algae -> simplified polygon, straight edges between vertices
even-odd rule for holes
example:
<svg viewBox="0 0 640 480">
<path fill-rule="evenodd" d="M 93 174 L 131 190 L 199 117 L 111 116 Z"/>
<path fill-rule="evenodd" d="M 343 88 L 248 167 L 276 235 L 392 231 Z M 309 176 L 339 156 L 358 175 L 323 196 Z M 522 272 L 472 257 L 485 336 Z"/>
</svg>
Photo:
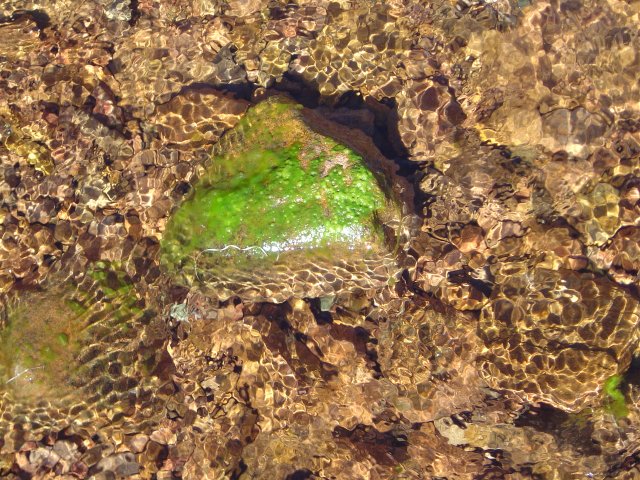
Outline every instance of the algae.
<svg viewBox="0 0 640 480">
<path fill-rule="evenodd" d="M 608 378 L 604 385 L 605 403 L 605 409 L 617 418 L 622 418 L 628 416 L 628 410 L 624 393 L 621 390 L 621 386 L 624 380 L 624 378 L 620 375 L 615 375 L 609 378 Z"/>
<path fill-rule="evenodd" d="M 25 293 L 17 303 L 9 308 L 7 325 L 0 331 L 0 385 L 11 390 L 17 398 L 37 400 L 47 398 L 58 398 L 73 393 L 72 384 L 74 376 L 84 367 L 78 361 L 83 349 L 96 344 L 99 340 L 99 332 L 106 331 L 110 334 L 118 330 L 126 331 L 128 327 L 127 321 L 137 317 L 142 310 L 132 285 L 123 271 L 105 262 L 97 262 L 88 269 L 86 276 L 90 284 L 80 288 L 70 282 L 62 283 L 43 291 Z"/>
<path fill-rule="evenodd" d="M 26 300 L 9 310 L 8 324 L 0 333 L 0 378 L 3 384 L 14 385 L 16 393 L 21 397 L 37 397 L 41 395 L 52 394 L 55 388 L 57 396 L 64 394 L 68 368 L 79 351 L 84 338 L 82 323 L 82 314 L 70 307 L 71 303 L 65 299 L 69 294 L 62 288 L 57 288 L 44 294 L 35 294 L 25 295 Z"/>
</svg>

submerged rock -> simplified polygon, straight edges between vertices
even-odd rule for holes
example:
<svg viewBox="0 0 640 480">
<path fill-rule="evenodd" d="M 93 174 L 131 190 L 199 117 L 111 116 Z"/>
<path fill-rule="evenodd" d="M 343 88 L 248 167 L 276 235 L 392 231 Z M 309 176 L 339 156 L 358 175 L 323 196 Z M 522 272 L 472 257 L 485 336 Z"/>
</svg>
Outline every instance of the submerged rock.
<svg viewBox="0 0 640 480">
<path fill-rule="evenodd" d="M 153 360 L 139 350 L 138 335 L 143 335 L 150 320 L 143 300 L 139 298 L 129 276 L 116 265 L 103 262 L 97 262 L 88 267 L 86 275 L 77 284 L 56 275 L 43 290 L 24 293 L 6 308 L 6 323 L 0 330 L 0 410 L 7 413 L 0 420 L 0 437 L 20 445 L 26 440 L 37 439 L 42 429 L 63 428 L 73 422 L 77 426 L 88 424 L 97 429 L 101 425 L 99 417 L 112 424 L 117 413 L 129 409 L 132 402 L 140 401 L 143 391 L 151 386 L 157 388 L 156 379 L 142 377 L 153 365 Z M 27 436 L 23 433 L 13 435 L 13 431 L 28 431 Z"/>
<path fill-rule="evenodd" d="M 494 288 L 488 304 L 481 311 L 479 333 L 486 347 L 479 359 L 481 374 L 492 388 L 512 391 L 532 402 L 543 402 L 568 411 L 576 411 L 599 404 L 603 388 L 610 377 L 626 372 L 638 343 L 637 329 L 640 315 L 640 304 L 624 290 L 608 280 L 590 273 L 580 273 L 563 269 L 557 271 L 538 267 L 531 267 L 514 263 L 495 269 L 495 278 L 501 283 Z"/>
<path fill-rule="evenodd" d="M 195 186 L 193 194 L 175 213 L 169 222 L 162 243 L 162 263 L 187 284 L 200 282 L 220 298 L 236 295 L 255 300 L 283 301 L 292 296 L 318 297 L 358 286 L 364 288 L 385 286 L 397 271 L 390 225 L 399 221 L 401 212 L 390 186 L 381 184 L 382 175 L 377 176 L 355 149 L 314 131 L 307 124 L 302 107 L 275 96 L 250 109 L 236 128 L 224 136 L 208 169 Z M 372 152 L 375 167 L 382 168 L 381 155 L 354 133 L 352 140 L 361 141 L 355 148 Z M 319 119 L 314 119 L 322 130 L 333 134 L 337 127 Z"/>
<path fill-rule="evenodd" d="M 82 320 L 86 307 L 62 289 L 55 289 L 52 294 L 37 298 L 33 295 L 28 297 L 29 302 L 21 302 L 9 311 L 8 323 L 0 332 L 0 380 L 5 387 L 13 390 L 19 399 L 35 400 L 50 396 L 60 396 L 70 393 L 71 389 L 65 384 L 73 364 L 73 359 L 79 352 L 84 336 Z"/>
</svg>

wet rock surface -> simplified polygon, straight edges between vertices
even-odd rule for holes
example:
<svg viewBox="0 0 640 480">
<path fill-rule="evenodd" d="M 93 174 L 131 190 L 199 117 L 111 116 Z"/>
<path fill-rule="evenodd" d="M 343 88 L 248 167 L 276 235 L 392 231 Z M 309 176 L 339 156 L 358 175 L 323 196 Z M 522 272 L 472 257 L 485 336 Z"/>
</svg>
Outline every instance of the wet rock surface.
<svg viewBox="0 0 640 480">
<path fill-rule="evenodd" d="M 383 177 L 383 165 L 377 166 L 378 179 L 360 155 L 350 148 L 311 130 L 304 120 L 302 107 L 282 97 L 274 97 L 262 102 L 248 111 L 237 127 L 227 133 L 216 148 L 219 153 L 212 158 L 189 198 L 172 214 L 161 243 L 161 261 L 170 274 L 182 279 L 187 286 L 199 284 L 218 298 L 225 300 L 235 295 L 245 300 L 282 302 L 292 297 L 321 297 L 342 292 L 346 294 L 354 289 L 380 288 L 397 279 L 399 270 L 395 264 L 395 256 L 402 247 L 399 241 L 402 212 L 391 182 L 396 178 Z M 383 158 L 378 152 L 372 163 Z M 327 122 L 331 129 L 340 128 Z M 387 169 L 394 167 L 387 161 Z"/>
<path fill-rule="evenodd" d="M 639 474 L 638 279 L 640 120 L 638 2 L 620 0 L 371 2 L 142 1 L 34 2 L 9 0 L 0 6 L 0 386 L 0 476 L 16 478 L 636 478 Z M 244 296 L 241 290 L 267 285 L 257 274 L 226 285 L 223 297 L 170 275 L 161 260 L 172 217 L 192 197 L 214 159 L 231 146 L 234 129 L 276 91 L 304 105 L 311 126 L 375 164 L 367 167 L 390 185 L 403 215 L 392 227 L 403 247 L 391 254 L 395 281 L 319 290 L 274 288 L 283 295 Z M 345 173 L 340 162 L 326 173 Z M 301 285 L 318 285 L 317 279 L 305 278 Z"/>
</svg>

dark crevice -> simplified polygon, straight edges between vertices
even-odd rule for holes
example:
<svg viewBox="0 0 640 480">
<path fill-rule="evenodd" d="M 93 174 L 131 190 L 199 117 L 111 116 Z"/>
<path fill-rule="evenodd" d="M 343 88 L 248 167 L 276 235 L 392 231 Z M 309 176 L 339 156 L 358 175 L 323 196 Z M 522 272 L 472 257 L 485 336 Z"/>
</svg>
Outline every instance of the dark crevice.
<svg viewBox="0 0 640 480">
<path fill-rule="evenodd" d="M 6 23 L 11 23 L 20 20 L 24 18 L 28 18 L 35 22 L 37 28 L 41 31 L 50 26 L 50 18 L 48 14 L 43 10 L 36 9 L 34 10 L 18 10 L 14 12 L 9 16 L 0 16 L 0 25 Z"/>
<path fill-rule="evenodd" d="M 624 376 L 625 384 L 632 386 L 640 387 L 640 356 L 635 356 L 632 360 L 629 368 Z"/>
<path fill-rule="evenodd" d="M 333 437 L 339 442 L 348 442 L 356 453 L 356 458 L 360 457 L 371 456 L 378 464 L 386 466 L 394 466 L 409 459 L 408 447 L 409 443 L 406 434 L 392 431 L 384 432 L 379 431 L 372 426 L 360 424 L 352 430 L 339 426 L 335 427 L 333 431 Z"/>
<path fill-rule="evenodd" d="M 217 84 L 202 82 L 195 82 L 184 86 L 177 92 L 171 95 L 171 97 L 165 102 L 156 104 L 156 106 L 165 105 L 175 98 L 189 91 L 204 92 L 204 93 L 211 92 L 227 93 L 230 94 L 236 98 L 251 101 L 255 88 L 250 83 L 226 84 Z"/>
<path fill-rule="evenodd" d="M 567 444 L 573 444 L 578 452 L 587 456 L 601 455 L 602 451 L 600 446 L 593 436 L 595 430 L 593 424 L 586 415 L 568 413 L 547 404 L 542 403 L 537 406 L 528 408 L 514 422 L 515 427 L 531 427 L 538 431 L 552 435 L 560 445 Z"/>
<path fill-rule="evenodd" d="M 331 364 L 322 360 L 323 354 L 308 336 L 294 329 L 285 316 L 291 313 L 291 307 L 287 304 L 276 305 L 265 303 L 261 312 L 270 323 L 270 330 L 263 335 L 263 340 L 268 349 L 281 355 L 291 367 L 300 382 L 308 383 L 312 375 L 317 374 L 326 381 L 332 378 L 338 374 L 336 368 Z M 292 337 L 294 342 L 290 343 L 285 340 Z"/>
<path fill-rule="evenodd" d="M 130 3 L 131 19 L 130 17 L 129 24 L 131 26 L 135 26 L 141 16 L 141 13 L 139 9 L 139 1 L 137 0 L 131 0 Z"/>
<path fill-rule="evenodd" d="M 333 323 L 333 321 L 331 313 L 327 311 L 323 311 L 321 308 L 321 298 L 310 298 L 306 299 L 308 303 L 315 320 L 318 325 L 324 325 Z"/>
<path fill-rule="evenodd" d="M 235 84 L 226 84 L 215 87 L 224 92 L 229 93 L 234 95 L 238 98 L 250 101 L 252 98 L 256 88 L 253 84 L 243 83 L 239 83 Z"/>
<path fill-rule="evenodd" d="M 493 290 L 493 284 L 489 282 L 483 281 L 472 276 L 473 270 L 466 266 L 461 269 L 447 272 L 447 281 L 453 284 L 460 285 L 467 284 L 471 286 L 482 293 L 486 298 L 490 298 Z"/>
<path fill-rule="evenodd" d="M 634 452 L 627 456 L 623 456 L 621 461 L 618 462 L 608 470 L 604 478 L 619 478 L 620 472 L 627 472 L 633 469 L 635 470 L 640 463 L 640 452 Z M 636 478 L 634 475 L 632 478 Z"/>
<path fill-rule="evenodd" d="M 317 85 L 311 84 L 295 73 L 286 72 L 280 81 L 276 82 L 272 89 L 273 90 L 285 93 L 292 97 L 295 100 L 306 108 L 315 109 L 321 104 L 321 96 Z"/>
<path fill-rule="evenodd" d="M 357 352 L 366 359 L 367 367 L 371 369 L 373 378 L 378 379 L 383 377 L 382 369 L 378 360 L 378 354 L 376 349 L 377 339 L 371 336 L 370 332 L 361 326 L 354 327 L 347 325 L 335 323 L 330 326 L 330 336 L 339 341 L 347 341 L 353 344 Z"/>
<path fill-rule="evenodd" d="M 242 458 L 241 458 L 238 463 L 238 464 L 235 468 L 230 474 L 230 480 L 239 480 L 247 469 L 248 468 L 246 464 Z"/>
<path fill-rule="evenodd" d="M 39 30 L 43 31 L 42 30 L 50 26 L 50 17 L 45 11 L 41 10 L 30 10 L 26 12 L 35 22 Z"/>
<path fill-rule="evenodd" d="M 307 469 L 299 469 L 301 470 L 297 470 L 290 474 L 285 477 L 285 480 L 307 480 L 312 478 L 313 474 L 313 472 Z"/>
<path fill-rule="evenodd" d="M 611 348 L 606 348 L 598 347 L 582 343 L 569 343 L 553 340 L 549 342 L 547 348 L 539 348 L 544 351 L 554 352 L 561 349 L 570 349 L 587 352 L 600 352 L 608 355 L 617 362 L 619 361 L 616 352 Z M 527 342 L 535 348 L 537 346 L 533 343 Z"/>
</svg>

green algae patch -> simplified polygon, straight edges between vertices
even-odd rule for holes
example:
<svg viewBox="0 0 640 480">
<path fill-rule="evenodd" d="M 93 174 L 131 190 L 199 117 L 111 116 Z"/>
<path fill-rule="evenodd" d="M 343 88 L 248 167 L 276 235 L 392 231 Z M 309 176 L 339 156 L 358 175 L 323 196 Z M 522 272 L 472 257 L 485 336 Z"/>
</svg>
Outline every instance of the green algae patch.
<svg viewBox="0 0 640 480">
<path fill-rule="evenodd" d="M 398 208 L 386 195 L 376 177 L 359 154 L 335 140 L 312 131 L 301 118 L 300 106 L 275 98 L 271 98 L 250 109 L 235 129 L 222 139 L 205 173 L 195 185 L 192 195 L 179 207 L 170 220 L 161 243 L 161 262 L 170 271 L 195 276 L 219 267 L 227 275 L 232 275 L 231 269 L 254 272 L 272 265 L 296 262 L 303 268 L 306 261 L 321 260 L 327 270 L 330 260 L 347 261 L 354 257 L 365 258 L 387 254 L 383 229 L 385 220 L 397 215 Z"/>
<path fill-rule="evenodd" d="M 279 253 L 294 249 L 326 247 L 337 242 L 377 241 L 378 230 L 372 220 L 376 211 L 385 207 L 385 198 L 378 188 L 375 179 L 356 154 L 344 148 L 334 147 L 330 153 L 315 156 L 303 167 L 299 157 L 302 147 L 297 143 L 288 147 L 266 152 L 250 151 L 244 158 L 255 157 L 265 163 L 253 171 L 220 181 L 214 186 L 201 184 L 196 189 L 195 195 L 176 212 L 164 241 L 181 249 L 173 252 L 184 255 L 209 248 L 221 248 L 227 245 L 242 247 L 259 247 L 266 252 Z M 334 168 L 323 174 L 327 155 L 336 155 L 349 166 Z M 176 236 L 180 237 L 181 242 L 175 242 Z"/>
<path fill-rule="evenodd" d="M 76 395 L 78 390 L 72 385 L 84 367 L 80 359 L 85 348 L 93 348 L 99 344 L 101 334 L 115 336 L 140 314 L 139 302 L 125 273 L 105 263 L 99 262 L 89 268 L 82 286 L 66 283 L 54 284 L 48 289 L 36 292 L 25 292 L 7 310 L 7 323 L 0 331 L 0 391 L 10 391 L 14 399 L 26 402 L 36 402 L 47 399 L 51 400 Z M 104 343 L 104 349 L 110 347 L 112 343 Z"/>
<path fill-rule="evenodd" d="M 605 409 L 617 418 L 622 418 L 628 416 L 628 408 L 626 404 L 626 400 L 624 394 L 620 389 L 624 379 L 621 375 L 615 375 L 606 380 L 604 385 L 605 403 Z"/>
<path fill-rule="evenodd" d="M 65 290 L 58 288 L 46 293 L 32 293 L 24 295 L 24 300 L 8 311 L 8 324 L 0 332 L 0 381 L 6 386 L 15 387 L 15 391 L 20 398 L 28 397 L 37 398 L 41 396 L 45 397 L 51 394 L 60 395 L 67 393 L 65 385 L 69 368 L 79 351 L 84 336 L 82 316 L 64 299 L 69 295 Z"/>
</svg>

